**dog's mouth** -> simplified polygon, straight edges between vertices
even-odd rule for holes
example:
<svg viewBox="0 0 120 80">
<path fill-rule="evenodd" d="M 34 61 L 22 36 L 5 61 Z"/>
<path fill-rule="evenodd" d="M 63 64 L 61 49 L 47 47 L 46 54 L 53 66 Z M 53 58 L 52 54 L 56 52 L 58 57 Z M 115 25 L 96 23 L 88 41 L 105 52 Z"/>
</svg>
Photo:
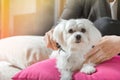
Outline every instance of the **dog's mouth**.
<svg viewBox="0 0 120 80">
<path fill-rule="evenodd" d="M 80 43 L 82 41 L 80 40 L 76 40 L 75 43 Z"/>
</svg>

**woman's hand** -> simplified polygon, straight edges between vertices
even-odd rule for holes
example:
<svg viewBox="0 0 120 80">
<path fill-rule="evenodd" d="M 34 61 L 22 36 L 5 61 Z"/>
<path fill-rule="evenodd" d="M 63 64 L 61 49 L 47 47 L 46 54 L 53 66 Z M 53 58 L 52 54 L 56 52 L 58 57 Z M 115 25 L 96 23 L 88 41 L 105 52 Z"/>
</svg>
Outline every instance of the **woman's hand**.
<svg viewBox="0 0 120 80">
<path fill-rule="evenodd" d="M 85 58 L 88 60 L 85 62 L 89 62 L 89 61 L 93 63 L 97 64 L 110 59 L 114 56 L 118 54 L 119 52 L 120 54 L 120 36 L 107 36 L 103 37 L 99 43 L 95 45 L 95 46 L 89 53 L 85 55 Z"/>
<path fill-rule="evenodd" d="M 48 48 L 50 48 L 54 50 L 57 50 L 58 49 L 56 43 L 53 39 L 53 35 L 52 37 L 54 29 L 52 29 L 46 33 L 44 37 L 46 43 Z"/>
</svg>

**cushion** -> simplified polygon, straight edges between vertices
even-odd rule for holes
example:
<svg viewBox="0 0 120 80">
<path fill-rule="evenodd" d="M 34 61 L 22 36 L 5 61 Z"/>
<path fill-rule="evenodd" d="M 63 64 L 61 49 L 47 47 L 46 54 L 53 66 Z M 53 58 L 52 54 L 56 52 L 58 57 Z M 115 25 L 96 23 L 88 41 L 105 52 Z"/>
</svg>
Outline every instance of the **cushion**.
<svg viewBox="0 0 120 80">
<path fill-rule="evenodd" d="M 16 66 L 17 66 L 23 69 L 24 68 L 25 68 L 30 65 L 34 63 L 48 58 L 52 50 L 48 49 L 45 44 L 43 37 L 39 36 L 15 36 L 6 38 L 0 40 L 0 60 L 5 60 Z"/>
<path fill-rule="evenodd" d="M 17 73 L 12 79 L 15 80 L 60 80 L 60 73 L 59 73 L 57 68 L 55 67 L 56 61 L 55 59 L 49 59 L 42 61 L 34 64 L 23 70 Z M 85 74 L 80 72 L 75 72 L 73 75 L 73 80 L 120 80 L 120 57 L 118 56 L 113 57 L 111 60 L 109 60 L 104 62 L 96 66 L 97 70 L 96 72 L 90 75 Z"/>
</svg>

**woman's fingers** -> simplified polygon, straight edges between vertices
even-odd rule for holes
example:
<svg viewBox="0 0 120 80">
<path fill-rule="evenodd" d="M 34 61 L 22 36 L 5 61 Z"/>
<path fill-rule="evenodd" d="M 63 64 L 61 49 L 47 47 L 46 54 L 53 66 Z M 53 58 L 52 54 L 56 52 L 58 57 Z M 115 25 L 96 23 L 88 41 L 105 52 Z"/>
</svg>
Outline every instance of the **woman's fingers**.
<svg viewBox="0 0 120 80">
<path fill-rule="evenodd" d="M 56 47 L 56 43 L 53 39 L 53 29 L 51 30 L 46 33 L 44 38 L 46 42 L 48 48 L 50 48 L 54 50 L 55 50 L 59 49 Z"/>
<path fill-rule="evenodd" d="M 96 54 L 100 49 L 96 46 L 92 49 L 92 50 L 85 55 L 86 60 L 87 59 L 92 56 Z"/>
</svg>

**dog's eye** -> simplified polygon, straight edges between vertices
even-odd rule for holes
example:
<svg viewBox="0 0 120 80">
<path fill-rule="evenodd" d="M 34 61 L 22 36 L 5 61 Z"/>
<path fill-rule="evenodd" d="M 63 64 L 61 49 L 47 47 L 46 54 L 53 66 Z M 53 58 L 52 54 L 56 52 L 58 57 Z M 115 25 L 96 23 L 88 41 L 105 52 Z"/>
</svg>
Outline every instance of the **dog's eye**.
<svg viewBox="0 0 120 80">
<path fill-rule="evenodd" d="M 82 27 L 81 32 L 85 33 L 86 31 L 87 30 L 83 28 Z"/>
<path fill-rule="evenodd" d="M 70 28 L 68 32 L 70 33 L 72 33 L 75 32 L 71 29 Z"/>
</svg>

